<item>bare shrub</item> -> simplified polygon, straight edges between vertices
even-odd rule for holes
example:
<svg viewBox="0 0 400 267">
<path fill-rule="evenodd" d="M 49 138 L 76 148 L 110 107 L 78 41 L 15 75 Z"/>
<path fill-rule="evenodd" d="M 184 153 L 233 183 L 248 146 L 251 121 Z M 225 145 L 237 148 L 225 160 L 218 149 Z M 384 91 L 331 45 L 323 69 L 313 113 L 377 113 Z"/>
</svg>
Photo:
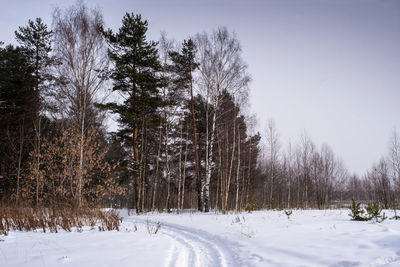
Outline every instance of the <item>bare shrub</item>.
<svg viewBox="0 0 400 267">
<path fill-rule="evenodd" d="M 106 231 L 119 230 L 122 219 L 115 210 L 111 210 L 105 211 L 100 209 L 86 208 L 59 207 L 53 208 L 33 208 L 27 207 L 5 206 L 4 205 L 0 207 L 0 235 L 7 235 L 9 231 L 13 230 L 22 231 L 34 231 L 41 230 L 44 232 L 51 232 L 56 233 L 61 229 L 70 232 L 75 228 L 79 232 L 83 231 L 83 226 L 89 226 L 93 229 L 95 225 L 98 225 L 100 231 Z"/>
<path fill-rule="evenodd" d="M 147 219 L 146 224 L 147 231 L 150 235 L 157 234 L 159 230 L 161 227 L 161 222 L 159 221 L 155 222 L 151 222 L 148 220 Z"/>
</svg>

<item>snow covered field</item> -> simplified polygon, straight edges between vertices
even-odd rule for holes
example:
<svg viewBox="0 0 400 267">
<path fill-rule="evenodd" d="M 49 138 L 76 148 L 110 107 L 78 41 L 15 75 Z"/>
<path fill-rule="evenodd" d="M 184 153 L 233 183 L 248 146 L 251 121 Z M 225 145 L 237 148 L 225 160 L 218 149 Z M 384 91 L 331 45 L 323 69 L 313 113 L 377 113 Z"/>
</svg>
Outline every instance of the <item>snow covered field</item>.
<svg viewBox="0 0 400 267">
<path fill-rule="evenodd" d="M 0 266 L 119 266 L 278 266 L 400 266 L 400 221 L 388 220 L 381 223 L 361 222 L 350 221 L 347 210 L 296 210 L 288 219 L 283 211 L 261 211 L 249 213 L 223 215 L 214 213 L 204 214 L 147 214 L 139 216 L 128 216 L 126 211 L 120 211 L 124 218 L 121 232 L 100 232 L 86 228 L 82 233 L 76 232 L 45 233 L 39 232 L 12 232 L 0 242 Z M 150 234 L 156 230 L 158 221 L 162 224 L 157 234 Z M 387 215 L 392 215 L 388 210 Z"/>
</svg>

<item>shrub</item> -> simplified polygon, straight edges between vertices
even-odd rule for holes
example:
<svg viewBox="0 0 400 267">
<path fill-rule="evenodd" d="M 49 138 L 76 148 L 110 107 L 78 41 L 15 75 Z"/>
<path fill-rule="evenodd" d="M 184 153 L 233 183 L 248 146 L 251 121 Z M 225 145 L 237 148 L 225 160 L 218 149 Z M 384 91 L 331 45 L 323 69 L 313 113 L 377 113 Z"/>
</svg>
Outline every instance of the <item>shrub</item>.
<svg viewBox="0 0 400 267">
<path fill-rule="evenodd" d="M 284 211 L 288 219 L 290 219 L 290 215 L 292 214 L 292 210 L 286 210 Z"/>
<path fill-rule="evenodd" d="M 350 209 L 351 213 L 348 215 L 352 217 L 352 220 L 357 221 L 366 221 L 369 220 L 365 217 L 363 215 L 365 211 L 360 207 L 361 203 L 356 203 L 354 199 L 352 199 L 352 205 Z"/>
<path fill-rule="evenodd" d="M 382 214 L 381 215 L 381 210 L 378 203 L 368 203 L 366 208 L 365 209 L 365 210 L 360 207 L 361 203 L 356 203 L 353 198 L 352 201 L 352 205 L 350 209 L 351 213 L 348 215 L 352 217 L 352 220 L 357 221 L 366 221 L 373 220 L 377 222 L 381 222 L 387 218 L 384 213 Z M 366 210 L 366 215 L 365 213 Z"/>
<path fill-rule="evenodd" d="M 369 220 L 373 220 L 377 222 L 381 222 L 387 218 L 384 213 L 381 216 L 381 211 L 383 211 L 379 208 L 379 204 L 377 203 L 368 203 L 367 207 L 365 208 L 368 214 L 368 218 Z"/>
<path fill-rule="evenodd" d="M 122 220 L 118 213 L 114 210 L 106 211 L 100 209 L 80 208 L 63 207 L 49 208 L 35 208 L 25 207 L 5 206 L 0 208 L 0 235 L 7 235 L 10 230 L 25 231 L 35 231 L 40 229 L 44 232 L 48 231 L 56 233 L 61 229 L 71 232 L 74 227 L 78 231 L 82 231 L 84 226 L 91 226 L 92 228 L 96 225 L 99 225 L 99 230 L 104 231 L 119 230 L 120 224 Z"/>
<path fill-rule="evenodd" d="M 257 204 L 257 200 L 255 199 L 250 199 L 245 208 L 245 212 L 246 211 L 250 213 L 253 211 L 260 210 L 261 210 L 261 206 Z"/>
</svg>

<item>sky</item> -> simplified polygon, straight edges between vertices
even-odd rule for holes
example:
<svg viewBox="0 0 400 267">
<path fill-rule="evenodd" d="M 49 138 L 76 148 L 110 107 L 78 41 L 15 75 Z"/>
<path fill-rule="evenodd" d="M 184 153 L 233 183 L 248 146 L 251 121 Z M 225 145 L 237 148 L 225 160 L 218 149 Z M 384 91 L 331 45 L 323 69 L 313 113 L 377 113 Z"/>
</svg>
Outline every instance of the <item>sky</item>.
<svg viewBox="0 0 400 267">
<path fill-rule="evenodd" d="M 116 30 L 120 27 L 123 15 L 127 12 L 139 13 L 149 21 L 149 39 L 158 40 L 161 31 L 165 31 L 169 37 L 181 42 L 191 36 L 204 31 L 210 32 L 220 26 L 226 26 L 230 31 L 234 31 L 242 46 L 243 58 L 247 63 L 252 80 L 250 88 L 249 110 L 256 115 L 260 132 L 264 131 L 267 121 L 274 119 L 283 149 L 289 140 L 296 142 L 305 131 L 317 145 L 328 143 L 337 155 L 343 159 L 350 172 L 362 175 L 389 150 L 389 140 L 394 129 L 400 130 L 400 1 L 394 0 L 247 0 L 146 0 L 139 1 L 131 0 L 85 0 L 87 6 L 101 8 L 106 26 Z M 65 7 L 75 1 L 39 0 L 32 1 L 12 0 L 0 0 L 0 42 L 15 44 L 14 33 L 18 26 L 26 26 L 28 19 L 40 17 L 51 26 L 51 12 L 56 6 Z"/>
</svg>

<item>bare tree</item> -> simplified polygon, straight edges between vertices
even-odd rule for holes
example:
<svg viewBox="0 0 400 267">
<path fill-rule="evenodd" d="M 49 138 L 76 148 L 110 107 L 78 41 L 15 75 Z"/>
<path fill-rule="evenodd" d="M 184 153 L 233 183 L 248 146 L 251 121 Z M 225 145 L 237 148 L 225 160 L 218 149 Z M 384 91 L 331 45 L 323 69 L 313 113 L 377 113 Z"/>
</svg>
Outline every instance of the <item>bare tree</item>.
<svg viewBox="0 0 400 267">
<path fill-rule="evenodd" d="M 291 208 L 291 190 L 293 175 L 293 164 L 294 166 L 293 160 L 294 154 L 293 156 L 292 144 L 290 140 L 289 141 L 287 147 L 287 151 L 285 157 L 286 166 L 287 170 L 287 208 Z"/>
<path fill-rule="evenodd" d="M 400 138 L 399 133 L 395 130 L 394 130 L 391 138 L 390 155 L 389 155 L 392 173 L 394 185 L 395 185 L 395 191 L 397 191 L 397 196 L 400 192 Z"/>
<path fill-rule="evenodd" d="M 270 208 L 274 208 L 274 190 L 275 190 L 274 186 L 275 182 L 276 174 L 275 174 L 279 159 L 278 157 L 279 153 L 280 146 L 278 138 L 278 135 L 274 121 L 271 119 L 268 121 L 266 133 L 267 148 L 269 168 L 268 169 L 268 175 L 270 179 L 270 185 L 269 204 Z"/>
<path fill-rule="evenodd" d="M 311 183 L 311 162 L 312 158 L 315 148 L 315 146 L 311 139 L 307 134 L 303 133 L 301 137 L 300 153 L 301 179 L 302 185 L 303 183 L 302 198 L 302 207 L 307 209 L 308 207 L 309 199 L 308 199 L 310 191 Z"/>
<path fill-rule="evenodd" d="M 348 170 L 346 168 L 342 160 L 338 160 L 337 163 L 336 173 L 335 176 L 337 177 L 336 182 L 335 188 L 339 191 L 339 207 L 342 207 L 343 203 L 343 194 L 346 188 L 346 181 L 348 180 L 349 176 Z"/>
<path fill-rule="evenodd" d="M 63 82 L 61 88 L 61 94 L 64 98 L 61 112 L 67 117 L 72 119 L 72 123 L 79 127 L 80 133 L 79 150 L 80 148 L 79 170 L 77 178 L 78 180 L 76 199 L 78 206 L 81 202 L 85 159 L 84 158 L 84 146 L 87 129 L 95 124 L 98 118 L 93 104 L 97 99 L 104 83 L 106 77 L 105 73 L 108 66 L 108 58 L 104 40 L 99 28 L 103 25 L 103 19 L 99 10 L 95 9 L 88 9 L 81 1 L 76 4 L 65 10 L 55 9 L 53 14 L 55 41 L 55 49 L 57 56 L 61 63 L 58 67 L 59 76 L 63 78 Z"/>
</svg>

